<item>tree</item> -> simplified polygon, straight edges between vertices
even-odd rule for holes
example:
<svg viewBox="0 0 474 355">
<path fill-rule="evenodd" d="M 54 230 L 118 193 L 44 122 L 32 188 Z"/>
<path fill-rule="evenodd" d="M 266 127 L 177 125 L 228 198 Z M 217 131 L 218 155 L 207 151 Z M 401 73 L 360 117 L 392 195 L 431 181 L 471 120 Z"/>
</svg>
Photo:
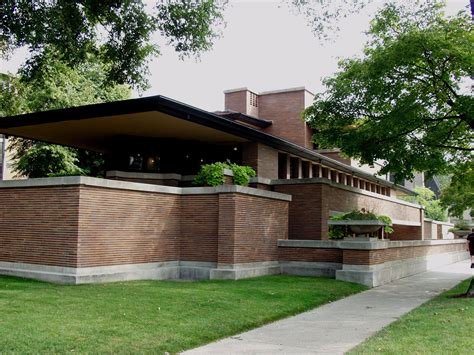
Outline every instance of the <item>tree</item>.
<svg viewBox="0 0 474 355">
<path fill-rule="evenodd" d="M 146 87 L 147 64 L 152 55 L 159 54 L 159 46 L 151 40 L 158 31 L 183 57 L 211 49 L 214 38 L 220 33 L 214 28 L 223 23 L 222 10 L 227 2 L 210 0 L 196 1 L 181 0 L 175 1 L 158 1 L 153 5 L 144 1 L 124 0 L 113 0 L 99 1 L 91 0 L 69 1 L 19 0 L 2 0 L 0 4 L 0 53 L 6 55 L 16 48 L 27 46 L 31 54 L 27 66 L 32 74 L 40 68 L 49 49 L 60 53 L 64 62 L 71 67 L 87 62 L 90 54 L 96 55 L 104 65 L 105 79 L 108 83 L 127 84 L 133 87 Z"/>
<path fill-rule="evenodd" d="M 325 0 L 287 0 L 287 2 L 291 8 L 295 9 L 297 13 L 306 17 L 308 24 L 312 30 L 314 35 L 321 39 L 326 40 L 330 39 L 340 30 L 339 23 L 350 16 L 358 13 L 369 4 L 373 0 L 341 0 L 337 1 Z"/>
<path fill-rule="evenodd" d="M 0 96 L 0 116 L 8 116 L 31 112 L 119 100 L 129 98 L 131 94 L 130 88 L 126 85 L 116 85 L 106 84 L 104 65 L 90 55 L 87 61 L 73 69 L 63 62 L 59 53 L 49 52 L 42 57 L 43 62 L 34 76 L 30 76 L 25 80 L 21 69 L 18 76 L 0 75 L 0 85 L 2 89 Z M 57 175 L 102 175 L 104 162 L 100 154 L 86 151 L 17 138 L 11 138 L 11 144 L 14 161 L 14 170 L 19 176 L 38 177 Z"/>
<path fill-rule="evenodd" d="M 317 95 L 313 104 L 304 112 L 304 117 L 314 130 L 314 140 L 323 148 L 339 147 L 346 154 L 368 164 L 381 160 L 386 162 L 379 174 L 394 172 L 398 181 L 413 178 L 414 171 L 424 171 L 428 177 L 437 174 L 445 174 L 457 166 L 464 166 L 473 158 L 474 98 L 469 92 L 468 85 L 474 72 L 473 37 L 473 23 L 467 14 L 460 14 L 448 19 L 444 17 L 439 3 L 426 3 L 416 10 L 391 4 L 386 5 L 374 18 L 369 31 L 370 39 L 367 44 L 362 58 L 348 59 L 339 62 L 340 71 L 324 81 L 328 91 Z"/>
<path fill-rule="evenodd" d="M 474 162 L 471 161 L 460 167 L 456 170 L 452 177 L 450 185 L 443 189 L 441 195 L 441 205 L 448 209 L 449 214 L 462 219 L 465 210 L 470 208 L 472 216 L 474 209 Z"/>
<path fill-rule="evenodd" d="M 425 217 L 433 220 L 442 221 L 447 221 L 448 217 L 445 209 L 441 204 L 440 200 L 435 199 L 435 193 L 428 188 L 422 187 L 413 188 L 417 195 L 415 196 L 409 196 L 403 197 L 403 200 L 410 202 L 415 203 L 422 205 L 425 209 Z"/>
</svg>

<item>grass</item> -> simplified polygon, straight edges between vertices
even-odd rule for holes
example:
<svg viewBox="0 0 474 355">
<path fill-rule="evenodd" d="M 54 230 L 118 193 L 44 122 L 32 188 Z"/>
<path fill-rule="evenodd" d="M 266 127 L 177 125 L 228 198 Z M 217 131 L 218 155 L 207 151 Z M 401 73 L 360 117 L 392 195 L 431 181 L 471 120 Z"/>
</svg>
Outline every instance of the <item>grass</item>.
<svg viewBox="0 0 474 355">
<path fill-rule="evenodd" d="M 474 298 L 452 298 L 452 296 L 464 293 L 467 289 L 470 279 L 451 290 L 422 305 L 399 319 L 351 351 L 350 354 L 372 354 L 376 353 L 391 354 L 474 354 Z"/>
<path fill-rule="evenodd" d="M 208 343 L 321 305 L 364 290 L 364 286 L 323 278 L 284 276 L 279 275 L 236 281 L 210 281 L 188 282 L 164 281 L 140 281 L 92 285 L 64 286 L 10 277 L 0 277 L 0 353 L 64 353 L 68 352 L 87 353 L 174 353 Z"/>
</svg>

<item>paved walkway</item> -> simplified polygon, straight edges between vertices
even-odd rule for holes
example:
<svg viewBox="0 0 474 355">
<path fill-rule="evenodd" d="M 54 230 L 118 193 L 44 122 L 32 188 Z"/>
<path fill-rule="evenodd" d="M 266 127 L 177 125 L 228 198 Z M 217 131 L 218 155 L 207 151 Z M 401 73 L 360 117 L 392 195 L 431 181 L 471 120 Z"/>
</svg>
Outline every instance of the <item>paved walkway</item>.
<svg viewBox="0 0 474 355">
<path fill-rule="evenodd" d="M 238 335 L 185 352 L 184 354 L 337 354 L 343 354 L 404 314 L 446 290 L 451 288 L 472 274 L 469 262 L 465 261 L 450 265 L 431 271 L 398 280 L 390 284 L 378 287 L 323 306 L 318 308 Z"/>
</svg>

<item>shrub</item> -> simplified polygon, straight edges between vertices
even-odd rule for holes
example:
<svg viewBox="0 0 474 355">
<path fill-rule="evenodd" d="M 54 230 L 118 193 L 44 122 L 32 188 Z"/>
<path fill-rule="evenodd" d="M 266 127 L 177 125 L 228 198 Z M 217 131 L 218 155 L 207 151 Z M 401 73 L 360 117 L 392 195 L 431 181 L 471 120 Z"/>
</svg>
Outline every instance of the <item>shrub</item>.
<svg viewBox="0 0 474 355">
<path fill-rule="evenodd" d="M 354 220 L 378 220 L 388 225 L 384 227 L 384 233 L 391 234 L 395 230 L 391 227 L 392 221 L 390 217 L 382 215 L 378 216 L 375 214 L 364 209 L 356 210 L 346 213 L 333 216 L 330 217 L 331 220 L 339 221 Z M 346 226 L 338 225 L 329 225 L 329 239 L 342 239 L 345 237 L 349 236 Z"/>
<path fill-rule="evenodd" d="M 200 170 L 196 176 L 193 182 L 194 185 L 202 186 L 205 185 L 212 186 L 216 186 L 223 185 L 225 181 L 224 169 L 228 169 L 232 171 L 234 176 L 233 177 L 234 184 L 246 186 L 249 182 L 250 178 L 256 176 L 256 172 L 251 167 L 247 166 L 241 166 L 237 164 L 233 163 L 230 164 L 226 163 L 218 162 L 211 164 L 205 164 L 201 166 Z"/>
<path fill-rule="evenodd" d="M 470 226 L 468 222 L 464 220 L 460 220 L 456 222 L 453 228 L 451 228 L 447 231 L 451 232 L 463 230 L 470 230 Z"/>
</svg>

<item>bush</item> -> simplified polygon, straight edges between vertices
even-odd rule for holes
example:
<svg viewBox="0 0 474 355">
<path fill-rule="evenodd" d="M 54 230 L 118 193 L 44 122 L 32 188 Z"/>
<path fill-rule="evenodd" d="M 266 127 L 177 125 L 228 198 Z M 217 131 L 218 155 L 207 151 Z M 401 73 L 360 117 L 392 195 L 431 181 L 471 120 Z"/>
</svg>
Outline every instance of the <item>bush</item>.
<svg viewBox="0 0 474 355">
<path fill-rule="evenodd" d="M 413 189 L 417 195 L 415 196 L 405 196 L 400 198 L 406 201 L 422 205 L 425 209 L 425 217 L 433 220 L 442 221 L 447 221 L 448 217 L 446 209 L 441 206 L 441 201 L 435 198 L 436 197 L 433 191 L 428 188 L 424 187 L 417 187 Z"/>
<path fill-rule="evenodd" d="M 233 177 L 234 184 L 244 186 L 248 185 L 250 178 L 256 176 L 256 172 L 251 167 L 247 166 L 241 166 L 237 164 L 233 163 L 230 164 L 226 163 L 218 162 L 213 164 L 206 164 L 201 166 L 200 170 L 196 176 L 193 182 L 194 185 L 201 186 L 205 185 L 212 186 L 216 186 L 223 185 L 225 181 L 224 169 L 228 169 L 232 171 L 234 176 Z"/>
<path fill-rule="evenodd" d="M 468 222 L 464 220 L 460 220 L 456 222 L 453 228 L 451 228 L 447 231 L 451 232 L 463 230 L 461 231 L 470 230 L 471 230 L 470 226 Z"/>
<path fill-rule="evenodd" d="M 333 216 L 330 217 L 331 220 L 339 221 L 354 220 L 378 220 L 388 225 L 384 227 L 384 233 L 391 234 L 395 230 L 391 227 L 392 221 L 390 217 L 382 215 L 378 216 L 371 212 L 361 209 L 361 211 L 357 210 L 346 213 Z M 329 228 L 329 239 L 342 239 L 345 237 L 349 236 L 346 226 L 330 225 Z"/>
</svg>

